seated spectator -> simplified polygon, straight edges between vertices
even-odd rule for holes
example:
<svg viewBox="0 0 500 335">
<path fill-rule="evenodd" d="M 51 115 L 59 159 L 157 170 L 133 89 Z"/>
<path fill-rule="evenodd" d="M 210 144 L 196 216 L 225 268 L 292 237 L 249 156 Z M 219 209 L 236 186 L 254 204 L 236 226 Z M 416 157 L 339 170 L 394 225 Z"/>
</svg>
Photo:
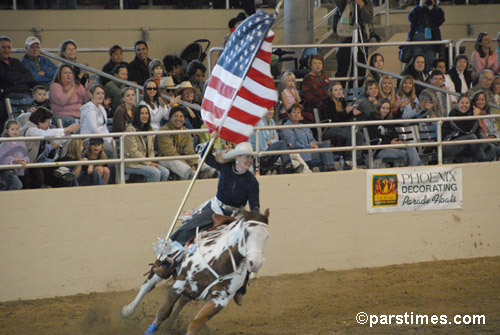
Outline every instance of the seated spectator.
<svg viewBox="0 0 500 335">
<path fill-rule="evenodd" d="M 190 134 L 183 134 L 173 135 L 164 134 L 156 136 L 157 147 L 159 156 L 172 156 L 195 155 L 192 138 Z M 185 160 L 175 160 L 161 161 L 160 164 L 183 179 L 192 179 L 195 173 L 198 163 L 198 157 Z M 187 129 L 184 125 L 186 119 L 187 109 L 183 106 L 179 105 L 171 108 L 169 118 L 169 122 L 162 127 L 161 130 L 183 130 Z M 201 178 L 206 178 L 216 176 L 216 170 L 204 163 L 200 172 L 202 173 Z"/>
<path fill-rule="evenodd" d="M 427 100 L 433 101 L 434 105 L 433 109 L 429 111 L 429 117 L 443 117 L 447 116 L 446 98 L 445 94 L 439 91 L 429 88 L 424 89 L 419 96 L 419 100 L 423 101 L 424 100 L 429 101 Z M 438 70 L 436 70 L 431 73 L 430 84 L 438 88 L 442 88 L 444 80 L 444 76 L 442 72 Z M 428 95 L 429 99 L 422 98 Z"/>
<path fill-rule="evenodd" d="M 443 86 L 441 87 L 450 91 L 455 92 L 455 89 L 454 84 L 451 79 L 446 70 L 446 62 L 445 60 L 441 58 L 436 58 L 432 63 L 432 68 L 430 73 L 429 74 L 429 78 L 433 71 L 438 70 L 442 72 L 444 77 Z M 449 97 L 452 98 L 452 102 L 456 102 L 456 98 L 453 95 Z"/>
<path fill-rule="evenodd" d="M 189 81 L 185 81 L 181 83 L 179 90 L 177 90 L 176 95 L 180 95 L 182 101 L 195 104 L 196 102 L 194 101 L 196 94 L 194 88 Z M 186 127 L 190 129 L 199 129 L 203 123 L 200 112 L 199 110 L 193 109 L 186 107 L 187 113 L 187 120 Z"/>
<path fill-rule="evenodd" d="M 386 98 L 391 102 L 393 118 L 398 119 L 396 118 L 401 118 L 401 115 L 397 113 L 399 112 L 400 102 L 397 98 L 395 91 L 393 80 L 390 76 L 383 75 L 379 82 L 379 92 L 380 98 Z"/>
<path fill-rule="evenodd" d="M 408 75 L 412 76 L 415 81 L 427 82 L 428 75 L 425 70 L 426 66 L 426 61 L 425 57 L 421 54 L 416 54 L 418 55 L 414 55 L 401 74 L 403 76 Z M 415 88 L 417 96 L 419 96 L 424 87 L 417 84 Z"/>
<path fill-rule="evenodd" d="M 24 167 L 29 161 L 28 152 L 24 141 L 11 142 L 4 142 L 0 143 L 0 165 L 5 165 L 20 164 Z M 0 190 L 19 190 L 23 188 L 23 185 L 18 176 L 24 176 L 24 169 L 5 169 L 0 171 Z M 19 123 L 14 120 L 10 120 L 5 123 L 4 130 L 1 137 L 19 137 Z"/>
<path fill-rule="evenodd" d="M 90 88 L 91 100 L 81 107 L 81 134 L 108 134 L 107 121 L 108 120 L 106 111 L 103 105 L 105 95 L 104 86 L 97 84 L 95 84 Z M 105 152 L 109 156 L 113 156 L 113 149 L 112 144 L 113 138 L 109 137 L 104 137 L 103 139 Z"/>
<path fill-rule="evenodd" d="M 163 63 L 165 71 L 167 76 L 172 78 L 173 79 L 175 84 L 179 84 L 182 80 L 181 76 L 182 72 L 181 68 L 183 64 L 182 59 L 175 55 L 166 55 L 163 59 Z"/>
<path fill-rule="evenodd" d="M 80 119 L 80 109 L 82 105 L 86 103 L 87 97 L 87 92 L 81 83 L 75 80 L 73 69 L 74 68 L 67 64 L 61 64 L 58 69 L 55 76 L 54 81 L 50 87 L 50 92 L 49 96 L 51 109 L 54 111 L 55 115 L 54 120 L 56 121 L 60 119 L 64 127 L 74 123 Z"/>
<path fill-rule="evenodd" d="M 127 126 L 132 120 L 135 108 L 136 96 L 135 89 L 127 87 L 122 90 L 121 95 L 122 99 L 122 103 L 115 111 L 113 117 L 113 123 L 112 132 L 125 132 Z"/>
<path fill-rule="evenodd" d="M 109 106 L 112 114 L 107 116 L 113 117 L 115 110 L 121 105 L 122 101 L 122 92 L 127 85 L 117 81 L 111 80 L 104 86 L 106 98 L 110 98 L 111 102 Z M 127 81 L 128 77 L 128 70 L 126 65 L 120 64 L 113 69 L 113 76 L 119 79 Z"/>
<path fill-rule="evenodd" d="M 265 175 L 268 171 L 273 169 L 274 165 L 280 158 L 283 172 L 288 173 L 300 173 L 303 169 L 305 165 L 299 164 L 295 167 L 292 165 L 292 161 L 289 154 L 284 154 L 280 155 L 265 155 L 260 157 L 260 174 Z M 260 130 L 259 135 L 259 151 L 263 152 L 269 150 L 273 151 L 276 150 L 287 150 L 288 146 L 285 141 L 279 139 L 277 131 L 274 129 L 272 130 Z M 258 127 L 275 126 L 275 123 L 273 119 L 274 111 L 274 107 L 271 107 L 266 114 L 256 125 Z M 257 151 L 257 145 L 256 132 L 254 131 L 248 140 L 252 145 L 254 151 Z"/>
<path fill-rule="evenodd" d="M 57 66 L 51 61 L 46 57 L 40 55 L 41 44 L 38 38 L 34 36 L 31 36 L 26 39 L 25 46 L 26 50 L 26 54 L 21 61 L 26 68 L 30 71 L 37 85 L 43 85 L 47 89 L 48 89 L 54 77 L 57 70 Z"/>
<path fill-rule="evenodd" d="M 80 125 L 76 124 L 72 124 L 64 128 L 50 128 L 51 121 L 53 116 L 52 112 L 43 107 L 40 107 L 30 115 L 29 120 L 22 128 L 20 132 L 21 136 L 35 136 L 52 137 L 69 135 L 74 132 L 76 132 L 80 129 Z M 29 162 L 35 163 L 44 162 L 53 162 L 55 157 L 56 151 L 63 145 L 65 141 L 53 140 L 50 141 L 44 140 L 38 141 L 26 141 L 26 146 L 28 150 Z M 41 188 L 45 183 L 45 177 L 43 169 L 39 168 L 32 168 L 27 170 L 23 183 L 26 188 Z"/>
<path fill-rule="evenodd" d="M 134 47 L 136 56 L 133 61 L 129 63 L 128 68 L 128 74 L 129 80 L 138 84 L 139 85 L 144 85 L 145 81 L 150 77 L 149 64 L 151 60 L 148 56 L 149 51 L 147 43 L 141 40 L 135 43 Z"/>
<path fill-rule="evenodd" d="M 401 117 L 405 119 L 414 118 L 416 115 L 419 102 L 418 98 L 416 97 L 415 88 L 413 77 L 409 76 L 404 76 L 400 83 L 400 85 L 396 94 L 400 102 L 400 105 L 398 113 Z"/>
<path fill-rule="evenodd" d="M 304 106 L 303 117 L 305 123 L 314 123 L 314 116 L 313 112 L 314 108 L 320 109 L 323 100 L 327 98 L 330 81 L 327 74 L 323 72 L 324 61 L 322 55 L 314 55 L 310 60 L 311 72 L 304 77 L 302 85 L 302 89 L 304 96 Z"/>
<path fill-rule="evenodd" d="M 127 63 L 123 61 L 123 49 L 118 45 L 114 45 L 109 49 L 109 53 L 110 57 L 109 61 L 103 66 L 102 71 L 103 72 L 108 73 L 106 74 L 114 75 L 114 70 L 117 65 L 123 65 L 127 66 L 128 64 Z M 101 84 L 101 85 L 106 86 L 106 85 L 110 80 L 106 78 L 102 77 L 101 76 L 99 80 Z"/>
<path fill-rule="evenodd" d="M 357 109 L 355 105 L 348 106 L 344 96 L 343 88 L 341 82 L 333 82 L 331 86 L 330 95 L 329 97 L 323 100 L 320 115 L 322 121 L 328 120 L 328 122 L 349 122 L 354 121 L 361 115 L 361 111 Z M 351 127 L 347 126 L 344 127 L 330 127 L 325 129 L 322 136 L 324 140 L 331 140 L 334 138 L 342 138 L 346 146 L 352 146 Z M 362 145 L 364 141 L 362 131 L 359 127 L 356 133 L 356 145 Z M 362 155 L 362 151 L 357 149 L 357 161 L 361 163 Z M 351 150 L 346 153 L 346 159 L 350 160 Z"/>
<path fill-rule="evenodd" d="M 328 148 L 330 143 L 323 143 L 319 144 L 314 138 L 310 128 L 296 128 L 292 129 L 282 129 L 282 137 L 291 149 L 305 149 Z M 332 152 L 322 152 L 320 153 L 315 152 L 311 153 L 302 153 L 300 154 L 302 158 L 311 170 L 314 167 L 320 167 L 320 171 L 335 171 L 334 162 L 334 157 Z M 299 104 L 293 104 L 288 111 L 288 115 L 289 119 L 283 125 L 298 125 L 303 120 L 302 113 L 303 107 Z"/>
<path fill-rule="evenodd" d="M 38 85 L 32 89 L 33 98 L 33 102 L 32 102 L 28 111 L 31 112 L 35 111 L 38 107 L 44 107 L 50 110 L 50 104 L 48 100 L 47 99 L 47 89 L 44 87 L 46 86 Z"/>
<path fill-rule="evenodd" d="M 475 44 L 475 50 L 473 51 L 471 56 L 472 74 L 473 79 L 477 79 L 480 73 L 484 70 L 489 69 L 494 73 L 498 73 L 499 69 L 499 65 L 498 60 L 499 56 L 492 46 L 490 37 L 487 33 L 483 32 L 478 34 Z"/>
<path fill-rule="evenodd" d="M 377 105 L 380 98 L 379 89 L 378 83 L 373 80 L 369 79 L 364 82 L 364 98 L 360 99 L 357 105 L 357 109 L 362 113 L 355 115 L 354 121 L 363 121 L 371 119 L 373 114 L 375 114 Z"/>
<path fill-rule="evenodd" d="M 214 149 L 218 151 L 226 151 L 234 148 L 235 146 L 233 143 L 223 139 L 219 137 L 218 137 L 214 140 L 213 149 Z M 208 131 L 207 133 L 203 133 L 199 134 L 199 144 L 202 144 L 210 141 L 211 137 L 211 135 Z M 207 129 L 207 127 L 204 123 L 200 129 Z"/>
<path fill-rule="evenodd" d="M 192 60 L 188 65 L 186 71 L 190 82 L 194 90 L 195 94 L 193 101 L 193 103 L 201 105 L 203 99 L 204 91 L 204 83 L 206 68 L 204 64 L 197 60 Z"/>
<path fill-rule="evenodd" d="M 468 59 L 466 55 L 461 54 L 455 57 L 454 61 L 453 66 L 448 72 L 448 74 L 453 84 L 454 91 L 458 93 L 465 94 L 472 86 L 472 76 L 471 71 L 468 70 Z"/>
<path fill-rule="evenodd" d="M 367 126 L 371 144 L 400 144 L 404 143 L 399 139 L 395 124 L 381 124 L 379 125 Z M 418 166 L 423 164 L 415 147 L 410 147 L 406 148 L 390 148 L 377 150 L 374 157 L 381 160 L 388 159 L 402 159 L 407 160 L 410 166 Z M 376 112 L 373 116 L 372 120 L 390 120 L 392 117 L 390 101 L 385 98 L 381 98 L 377 106 Z"/>
<path fill-rule="evenodd" d="M 77 46 L 75 41 L 71 40 L 66 40 L 61 43 L 59 53 L 60 57 L 67 59 L 73 62 L 77 62 Z M 74 67 L 73 70 L 76 82 L 77 80 L 86 88 L 89 84 L 89 76 L 86 70 L 83 70 L 79 67 Z M 84 61 L 79 62 L 85 66 L 89 66 L 88 62 L 84 60 Z"/>
<path fill-rule="evenodd" d="M 479 76 L 479 80 L 477 84 L 467 91 L 466 93 L 471 99 L 475 93 L 479 91 L 483 91 L 486 96 L 488 104 L 495 104 L 495 98 L 493 93 L 491 89 L 494 79 L 494 74 L 492 70 L 487 69 L 482 71 Z"/>
<path fill-rule="evenodd" d="M 168 120 L 169 112 L 169 107 L 165 100 L 161 96 L 159 92 L 159 87 L 154 79 L 151 78 L 146 80 L 144 84 L 144 94 L 143 99 L 138 103 L 140 104 L 148 106 L 150 113 L 150 123 L 152 127 L 155 131 L 160 129 L 160 122 L 163 120 Z"/>
<path fill-rule="evenodd" d="M 482 137 L 479 125 L 478 120 L 466 120 L 464 121 L 448 121 L 443 123 L 442 128 L 442 135 L 443 141 L 474 140 L 478 139 Z M 472 155 L 477 161 L 482 162 L 487 160 L 482 144 L 478 143 L 472 143 L 470 144 L 463 144 L 443 146 L 442 151 L 444 157 L 463 157 L 466 155 Z M 458 99 L 457 103 L 449 115 L 450 117 L 467 116 L 479 115 L 479 110 L 473 112 L 473 111 L 469 97 L 465 95 L 461 95 Z"/>
<path fill-rule="evenodd" d="M 478 91 L 473 95 L 471 103 L 473 108 L 476 115 L 487 115 L 491 114 L 491 109 L 487 102 L 486 95 L 484 91 Z M 499 138 L 499 133 L 495 126 L 495 122 L 494 119 L 480 119 L 479 122 L 481 133 L 484 138 Z"/>
<path fill-rule="evenodd" d="M 382 70 L 384 66 L 384 57 L 379 53 L 375 53 L 373 54 L 372 54 L 369 60 L 369 66 L 377 68 Z M 367 74 L 367 79 L 372 79 L 379 83 L 381 78 L 383 74 L 379 72 L 373 71 L 369 71 L 368 76 Z"/>
<path fill-rule="evenodd" d="M 159 59 L 153 59 L 149 64 L 150 79 L 151 78 L 153 78 L 156 82 L 161 89 L 162 83 L 162 78 L 165 78 L 165 72 L 163 64 Z"/>
<path fill-rule="evenodd" d="M 155 162 L 146 161 L 144 162 L 125 162 L 125 172 L 130 175 L 135 174 L 144 176 L 148 182 L 167 181 L 170 172 L 164 167 Z M 125 137 L 125 154 L 126 158 L 155 158 L 154 143 L 152 134 L 147 136 L 129 136 Z M 150 115 L 148 107 L 144 105 L 138 105 L 135 109 L 132 121 L 127 127 L 127 132 L 140 132 L 149 131 L 152 129 L 150 123 Z"/>
<path fill-rule="evenodd" d="M 290 71 L 286 71 L 283 75 L 281 80 L 284 87 L 283 91 L 281 93 L 281 99 L 283 104 L 283 108 L 280 112 L 280 118 L 287 118 L 287 109 L 295 103 L 301 103 L 301 98 L 298 91 L 296 87 L 296 79 L 294 74 Z"/>
<path fill-rule="evenodd" d="M 77 179 L 80 175 L 82 170 L 82 165 L 78 165 L 76 166 L 66 166 L 57 168 L 53 168 L 53 172 L 47 176 L 47 184 L 54 188 L 79 186 Z M 83 158 L 83 153 L 84 147 L 82 139 L 71 139 L 65 151 L 61 153 L 61 157 L 55 161 L 59 162 L 80 161 L 87 160 L 87 158 Z"/>
<path fill-rule="evenodd" d="M 111 173 L 109 168 L 104 164 L 99 164 L 91 163 L 90 161 L 95 160 L 102 160 L 107 159 L 106 153 L 104 152 L 103 145 L 103 139 L 99 138 L 90 138 L 88 146 L 84 154 L 85 159 L 89 161 L 89 163 L 88 165 L 83 165 L 80 173 L 77 179 L 79 186 L 100 185 L 108 184 L 110 177 Z"/>
<path fill-rule="evenodd" d="M 35 83 L 34 79 L 30 72 L 18 59 L 10 57 L 11 53 L 11 39 L 6 36 L 0 36 L 0 119 L 0 124 L 3 125 L 8 118 L 7 109 L 4 103 L 4 99 L 7 98 L 19 100 L 25 100 L 26 104 L 25 108 L 27 109 L 32 100 L 31 95 L 31 88 Z"/>
</svg>

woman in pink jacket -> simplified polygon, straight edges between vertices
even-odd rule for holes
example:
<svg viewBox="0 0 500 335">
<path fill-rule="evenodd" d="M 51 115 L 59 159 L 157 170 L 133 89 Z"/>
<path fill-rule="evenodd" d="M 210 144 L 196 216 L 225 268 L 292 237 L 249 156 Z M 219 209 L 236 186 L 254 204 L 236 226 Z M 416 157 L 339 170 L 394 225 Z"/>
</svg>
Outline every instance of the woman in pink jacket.
<svg viewBox="0 0 500 335">
<path fill-rule="evenodd" d="M 61 64 L 57 71 L 52 84 L 50 87 L 50 93 L 49 95 L 51 108 L 54 112 L 54 121 L 61 120 L 64 128 L 79 121 L 80 117 L 80 109 L 87 100 L 87 94 L 85 88 L 81 85 L 79 81 L 75 81 L 75 77 L 72 67 L 66 64 Z"/>
<path fill-rule="evenodd" d="M 473 79 L 477 79 L 479 75 L 483 70 L 488 69 L 492 70 L 495 74 L 499 73 L 498 55 L 491 45 L 491 41 L 490 37 L 487 33 L 483 32 L 478 35 L 475 44 L 475 51 L 473 51 L 471 56 L 472 74 Z"/>
</svg>

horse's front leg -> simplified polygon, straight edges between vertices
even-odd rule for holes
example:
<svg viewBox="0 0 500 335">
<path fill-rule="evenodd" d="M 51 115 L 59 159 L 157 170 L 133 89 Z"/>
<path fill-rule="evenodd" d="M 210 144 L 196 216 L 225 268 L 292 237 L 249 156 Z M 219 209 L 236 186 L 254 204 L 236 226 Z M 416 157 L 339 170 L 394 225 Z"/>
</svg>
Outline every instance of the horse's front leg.
<svg viewBox="0 0 500 335">
<path fill-rule="evenodd" d="M 166 320 L 171 314 L 174 306 L 177 301 L 182 294 L 176 292 L 178 291 L 172 287 L 171 287 L 169 291 L 168 295 L 163 305 L 158 311 L 156 315 L 155 319 L 148 329 L 144 333 L 144 335 L 152 334 L 157 331 L 162 322 Z"/>
<path fill-rule="evenodd" d="M 141 287 L 135 299 L 129 304 L 123 307 L 121 311 L 121 315 L 124 319 L 125 318 L 129 317 L 135 310 L 140 301 L 143 299 L 146 294 L 154 288 L 156 284 L 162 280 L 162 278 L 156 275 L 154 275 L 154 276 L 147 280 Z"/>
<path fill-rule="evenodd" d="M 197 335 L 201 329 L 203 325 L 207 322 L 221 310 L 224 308 L 222 306 L 218 306 L 212 301 L 208 301 L 205 306 L 201 309 L 196 317 L 189 326 L 188 329 L 187 335 Z"/>
</svg>

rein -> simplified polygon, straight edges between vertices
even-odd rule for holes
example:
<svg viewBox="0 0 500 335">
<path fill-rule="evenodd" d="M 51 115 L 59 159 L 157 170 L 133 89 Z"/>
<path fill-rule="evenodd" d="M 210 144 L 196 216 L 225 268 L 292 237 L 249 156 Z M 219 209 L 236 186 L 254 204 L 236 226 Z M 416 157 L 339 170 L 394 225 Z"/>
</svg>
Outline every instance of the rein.
<svg viewBox="0 0 500 335">
<path fill-rule="evenodd" d="M 200 300 L 204 300 L 206 297 L 210 289 L 217 284 L 225 280 L 233 278 L 242 273 L 246 264 L 244 261 L 248 254 L 251 253 L 259 252 L 259 250 L 254 250 L 246 251 L 244 254 L 241 249 L 246 250 L 245 228 L 251 223 L 268 227 L 265 223 L 253 220 L 245 221 L 242 219 L 235 225 L 233 229 L 240 225 L 241 225 L 243 236 L 238 238 L 238 250 L 244 258 L 238 270 L 234 256 L 229 245 L 229 238 L 232 236 L 229 233 L 226 239 L 226 244 L 230 257 L 233 269 L 233 272 L 230 273 L 223 276 L 219 275 L 210 265 L 205 259 L 202 254 L 198 243 L 198 239 L 195 240 L 196 246 L 197 244 L 196 252 L 199 252 L 202 259 L 209 270 L 214 276 L 215 280 L 209 285 L 203 291 L 198 298 Z"/>
</svg>

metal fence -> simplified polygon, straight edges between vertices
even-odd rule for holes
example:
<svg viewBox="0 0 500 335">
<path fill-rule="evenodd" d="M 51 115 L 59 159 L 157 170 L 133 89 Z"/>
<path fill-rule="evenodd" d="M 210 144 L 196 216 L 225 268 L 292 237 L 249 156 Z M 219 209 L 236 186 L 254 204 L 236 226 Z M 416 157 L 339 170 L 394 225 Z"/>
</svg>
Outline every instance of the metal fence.
<svg viewBox="0 0 500 335">
<path fill-rule="evenodd" d="M 261 156 L 302 153 L 341 152 L 352 151 L 352 169 L 358 169 L 360 164 L 356 160 L 356 151 L 361 150 L 395 148 L 422 147 L 437 147 L 437 160 L 439 165 L 443 164 L 442 146 L 476 143 L 500 143 L 500 138 L 457 141 L 443 141 L 441 130 L 442 122 L 482 119 L 500 118 L 500 115 L 487 115 L 483 116 L 430 118 L 422 119 L 401 119 L 395 120 L 329 123 L 290 125 L 281 125 L 255 128 L 256 136 L 256 150 L 254 154 L 257 158 Z M 278 151 L 259 151 L 259 131 L 275 129 L 279 130 L 301 128 L 351 127 L 353 135 L 361 127 L 373 125 L 394 124 L 418 124 L 421 123 L 437 123 L 437 138 L 435 142 L 416 142 L 400 144 L 374 145 L 356 144 L 356 137 L 352 135 L 352 145 L 350 146 L 309 149 L 298 149 Z M 115 157 L 104 160 L 92 160 L 96 164 L 117 164 L 117 183 L 125 183 L 125 162 L 132 162 L 161 161 L 198 158 L 198 155 L 175 156 L 163 156 L 147 158 L 126 158 L 124 141 L 127 136 L 194 134 L 208 133 L 207 129 L 195 129 L 193 130 L 163 131 L 129 132 L 102 134 L 84 134 L 56 137 L 19 137 L 15 138 L 5 137 L 0 138 L 0 143 L 5 142 L 20 141 L 63 140 L 97 138 L 106 138 L 110 137 L 117 138 L 119 145 Z M 38 168 L 84 165 L 88 165 L 90 161 L 66 161 L 60 162 L 28 163 L 25 167 L 20 164 L 0 165 L 0 170 L 9 169 Z M 258 167 L 258 159 L 256 161 Z"/>
</svg>

